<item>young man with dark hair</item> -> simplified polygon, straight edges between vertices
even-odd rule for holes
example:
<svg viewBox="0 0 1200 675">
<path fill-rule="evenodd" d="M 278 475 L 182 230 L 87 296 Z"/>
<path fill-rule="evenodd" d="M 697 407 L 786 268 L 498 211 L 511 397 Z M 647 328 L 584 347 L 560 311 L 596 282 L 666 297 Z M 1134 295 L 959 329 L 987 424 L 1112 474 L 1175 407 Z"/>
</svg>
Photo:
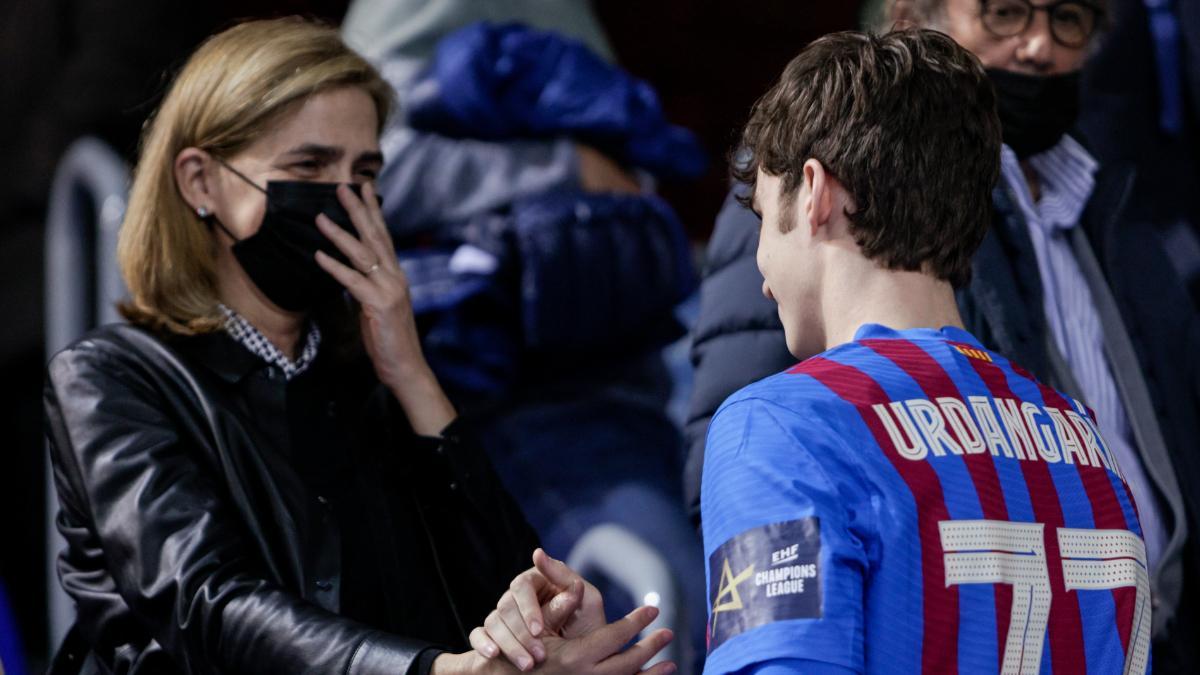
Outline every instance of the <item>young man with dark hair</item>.
<svg viewBox="0 0 1200 675">
<path fill-rule="evenodd" d="M 1076 123 L 1082 67 L 1104 46 L 1110 3 L 1097 0 L 885 0 L 891 23 L 941 30 L 979 59 L 995 89 L 1003 142 L 1000 178 L 990 196 L 990 227 L 972 262 L 972 279 L 955 294 L 966 326 L 981 343 L 1008 356 L 1045 383 L 1090 405 L 1138 504 L 1148 560 L 1154 612 L 1152 632 L 1155 671 L 1161 673 L 1200 673 L 1200 523 L 1200 358 L 1200 317 L 1153 221 L 1159 206 L 1146 210 L 1148 195 L 1162 194 L 1168 159 L 1146 172 L 1125 161 L 1097 159 Z M 793 365 L 774 303 L 749 295 L 762 281 L 754 256 L 758 218 L 734 199 L 746 186 L 736 184 L 718 218 L 707 252 L 700 313 L 693 334 L 694 387 L 686 433 L 690 450 L 683 484 L 694 517 L 698 520 L 704 448 L 709 419 L 723 400 L 740 387 Z M 925 181 L 921 191 L 932 195 L 947 188 Z M 957 164 L 959 156 L 946 154 L 941 160 Z M 875 175 L 887 182 L 891 169 Z"/>
<path fill-rule="evenodd" d="M 740 171 L 761 224 L 756 258 L 766 297 L 776 302 L 788 348 L 797 357 L 821 352 L 786 371 L 743 388 L 721 405 L 709 428 L 701 494 L 710 601 L 708 673 L 927 673 L 1148 672 L 1151 613 L 1145 547 L 1129 487 L 1090 410 L 988 349 L 963 329 L 953 290 L 969 280 L 971 261 L 990 224 L 991 191 L 1000 171 L 1000 128 L 991 85 L 978 60 L 946 36 L 932 31 L 901 31 L 878 36 L 842 32 L 815 41 L 788 66 L 778 83 L 756 105 L 742 138 L 748 161 Z"/>
</svg>

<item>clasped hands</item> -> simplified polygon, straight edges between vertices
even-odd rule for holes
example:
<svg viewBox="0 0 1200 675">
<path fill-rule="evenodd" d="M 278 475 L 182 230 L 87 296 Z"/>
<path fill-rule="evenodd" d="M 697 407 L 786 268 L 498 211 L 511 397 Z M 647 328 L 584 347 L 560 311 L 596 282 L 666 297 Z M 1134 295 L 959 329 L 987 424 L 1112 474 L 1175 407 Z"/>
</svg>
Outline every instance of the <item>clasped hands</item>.
<svg viewBox="0 0 1200 675">
<path fill-rule="evenodd" d="M 435 675 L 466 673 L 513 673 L 535 671 L 539 673 L 620 675 L 640 673 L 651 675 L 670 675 L 677 669 L 674 663 L 665 660 L 643 671 L 643 666 L 673 639 L 672 631 L 660 628 L 622 652 L 623 647 L 659 616 L 656 607 L 643 606 L 611 624 L 605 621 L 603 601 L 598 590 L 566 565 L 538 549 L 533 556 L 534 567 L 516 577 L 484 623 L 469 635 L 474 651 L 463 654 L 442 654 L 434 663 L 432 671 Z"/>
</svg>

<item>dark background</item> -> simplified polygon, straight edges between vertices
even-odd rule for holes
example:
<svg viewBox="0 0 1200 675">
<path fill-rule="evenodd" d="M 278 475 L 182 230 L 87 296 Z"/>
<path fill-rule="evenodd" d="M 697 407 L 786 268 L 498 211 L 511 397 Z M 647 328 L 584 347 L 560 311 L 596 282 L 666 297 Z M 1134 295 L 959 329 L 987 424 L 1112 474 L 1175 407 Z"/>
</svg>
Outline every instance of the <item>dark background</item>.
<svg viewBox="0 0 1200 675">
<path fill-rule="evenodd" d="M 40 391 L 46 357 L 43 347 L 43 227 L 47 194 L 56 162 L 69 143 L 85 133 L 101 137 L 133 163 L 140 126 L 156 104 L 172 73 L 203 38 L 240 18 L 304 14 L 337 23 L 345 11 L 345 0 L 165 2 L 161 0 L 8 0 L 0 5 L 0 317 L 0 424 L 4 441 L 0 474 L 0 576 L 10 596 L 32 672 L 41 671 L 52 648 L 46 636 L 45 469 Z M 764 92 L 803 45 L 826 32 L 857 27 L 860 1 L 801 3 L 788 0 L 659 0 L 655 2 L 594 1 L 620 63 L 657 87 L 671 121 L 695 130 L 710 156 L 713 168 L 699 181 L 661 186 L 696 242 L 704 242 L 727 189 L 725 156 L 754 100 Z"/>
</svg>

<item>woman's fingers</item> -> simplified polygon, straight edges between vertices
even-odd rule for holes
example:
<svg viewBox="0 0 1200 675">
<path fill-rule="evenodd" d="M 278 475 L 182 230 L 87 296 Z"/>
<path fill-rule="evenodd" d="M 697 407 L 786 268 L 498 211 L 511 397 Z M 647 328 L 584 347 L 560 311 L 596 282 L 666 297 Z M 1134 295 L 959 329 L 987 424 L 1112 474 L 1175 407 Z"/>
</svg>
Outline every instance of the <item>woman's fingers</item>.
<svg viewBox="0 0 1200 675">
<path fill-rule="evenodd" d="M 496 610 L 505 625 L 527 653 L 531 655 L 537 663 L 545 659 L 545 648 L 541 641 L 532 635 L 525 619 L 512 599 L 511 592 L 506 592 Z"/>
<path fill-rule="evenodd" d="M 570 588 L 572 584 L 579 583 L 582 589 L 577 611 L 564 618 L 561 627 L 563 637 L 572 638 L 587 634 L 605 624 L 603 600 L 598 590 L 564 563 L 551 557 L 541 549 L 537 549 L 533 556 L 535 567 L 552 585 L 564 589 Z"/>
<path fill-rule="evenodd" d="M 513 601 L 531 636 L 541 635 L 544 625 L 539 594 L 539 590 L 546 587 L 548 583 L 536 569 L 525 572 L 517 576 L 510 584 L 510 591 L 502 598 L 502 602 L 507 598 Z"/>
<path fill-rule="evenodd" d="M 386 226 L 386 221 L 383 216 L 380 201 L 377 195 L 377 189 L 373 182 L 362 183 L 362 201 L 368 213 L 371 217 L 373 221 L 381 225 L 381 231 L 389 236 Z"/>
<path fill-rule="evenodd" d="M 580 608 L 584 592 L 583 582 L 576 580 L 568 590 L 560 592 L 548 601 L 543 614 L 546 626 L 552 631 L 559 631 L 575 611 Z"/>
<path fill-rule="evenodd" d="M 378 303 L 377 290 L 365 275 L 348 267 L 339 261 L 321 251 L 317 251 L 315 257 L 317 263 L 347 289 L 358 302 L 364 305 L 372 305 Z"/>
<path fill-rule="evenodd" d="M 595 658 L 597 662 L 617 653 L 624 645 L 656 619 L 659 613 L 657 608 L 649 606 L 643 606 L 628 614 L 624 617 L 594 631 L 580 640 L 586 644 L 591 657 Z"/>
<path fill-rule="evenodd" d="M 641 671 L 641 675 L 671 675 L 677 671 L 677 665 L 671 661 L 664 661 L 654 665 L 651 668 Z"/>
<path fill-rule="evenodd" d="M 489 660 L 500 653 L 498 646 L 489 638 L 485 629 L 481 627 L 477 627 L 469 634 L 469 642 L 474 650 Z"/>
<path fill-rule="evenodd" d="M 551 583 L 561 588 L 569 588 L 576 579 L 582 581 L 582 577 L 564 563 L 551 557 L 543 549 L 539 548 L 534 551 L 533 558 L 535 568 Z"/>
<path fill-rule="evenodd" d="M 498 611 L 492 611 L 485 620 L 484 627 L 489 637 L 498 647 L 503 655 L 520 670 L 525 671 L 532 669 L 535 663 L 533 658 L 512 633 L 502 619 Z"/>
<path fill-rule="evenodd" d="M 381 261 L 390 260 L 392 266 L 397 266 L 393 246 L 375 196 L 374 187 L 369 183 L 364 183 L 361 188 L 363 195 L 362 200 L 344 183 L 337 188 L 339 200 L 346 209 L 362 243 L 372 251 Z"/>
<path fill-rule="evenodd" d="M 383 262 L 373 251 L 349 233 L 337 225 L 324 214 L 319 214 L 316 219 L 317 227 L 350 260 L 362 275 L 367 275 L 372 266 Z"/>
<path fill-rule="evenodd" d="M 628 649 L 607 659 L 599 665 L 613 672 L 620 673 L 638 672 L 652 658 L 672 641 L 674 636 L 670 629 L 659 629 L 644 638 Z"/>
</svg>

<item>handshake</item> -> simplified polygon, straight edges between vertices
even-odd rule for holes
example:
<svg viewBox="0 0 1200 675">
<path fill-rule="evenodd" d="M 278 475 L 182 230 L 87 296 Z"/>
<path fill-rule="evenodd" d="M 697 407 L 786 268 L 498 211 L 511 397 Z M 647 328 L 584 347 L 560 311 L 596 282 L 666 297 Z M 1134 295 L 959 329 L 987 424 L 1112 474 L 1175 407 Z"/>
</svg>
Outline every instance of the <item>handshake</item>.
<svg viewBox="0 0 1200 675">
<path fill-rule="evenodd" d="M 460 654 L 445 653 L 437 657 L 431 670 L 432 675 L 495 674 L 530 672 L 565 674 L 594 673 L 608 675 L 643 673 L 650 675 L 670 675 L 677 669 L 674 663 L 666 661 L 642 671 L 643 666 L 674 638 L 668 629 L 657 630 L 627 649 L 621 649 L 658 616 L 657 608 L 644 606 L 611 623 L 606 623 L 602 598 L 598 590 L 569 567 L 538 549 L 533 554 L 533 567 L 515 578 L 483 625 L 473 630 L 469 638 L 473 651 Z"/>
</svg>

